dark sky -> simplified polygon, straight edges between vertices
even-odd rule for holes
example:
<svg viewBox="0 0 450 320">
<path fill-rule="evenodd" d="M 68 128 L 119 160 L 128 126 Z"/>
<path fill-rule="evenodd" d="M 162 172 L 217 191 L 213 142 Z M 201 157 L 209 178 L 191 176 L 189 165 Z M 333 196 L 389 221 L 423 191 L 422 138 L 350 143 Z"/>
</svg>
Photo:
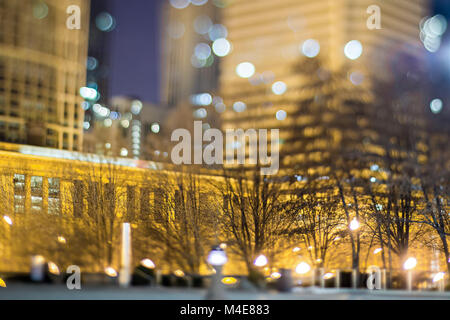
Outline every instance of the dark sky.
<svg viewBox="0 0 450 320">
<path fill-rule="evenodd" d="M 108 0 L 108 6 L 110 5 L 111 14 L 116 18 L 116 27 L 111 33 L 110 54 L 111 52 L 110 61 L 111 67 L 109 83 L 109 91 L 111 96 L 120 95 L 132 95 L 140 97 L 143 101 L 157 103 L 159 102 L 159 75 L 160 39 L 159 35 L 160 31 L 160 7 L 164 0 Z"/>
<path fill-rule="evenodd" d="M 110 66 L 109 90 L 110 96 L 121 95 L 134 95 L 148 102 L 159 103 L 160 55 L 160 40 L 161 8 L 162 3 L 169 0 L 108 0 L 107 5 L 110 12 L 116 19 L 116 29 L 110 33 L 110 46 L 105 50 L 110 50 Z M 434 0 L 434 12 L 444 13 L 448 18 L 450 15 L 450 0 Z M 99 0 L 91 0 L 94 2 Z"/>
</svg>

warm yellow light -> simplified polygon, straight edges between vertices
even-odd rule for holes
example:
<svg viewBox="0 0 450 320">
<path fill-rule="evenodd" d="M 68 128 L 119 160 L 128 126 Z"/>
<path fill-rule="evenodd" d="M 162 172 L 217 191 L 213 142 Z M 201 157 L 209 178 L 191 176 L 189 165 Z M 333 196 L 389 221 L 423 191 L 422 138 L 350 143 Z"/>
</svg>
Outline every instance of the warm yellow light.
<svg viewBox="0 0 450 320">
<path fill-rule="evenodd" d="M 264 267 L 268 262 L 267 258 L 263 255 L 261 255 L 257 257 L 254 262 L 254 265 L 258 267 Z"/>
<path fill-rule="evenodd" d="M 309 250 L 311 251 L 313 248 L 313 246 L 309 246 L 308 249 Z"/>
<path fill-rule="evenodd" d="M 407 259 L 404 264 L 403 267 L 406 270 L 411 270 L 416 267 L 417 263 L 417 259 L 413 257 L 411 257 Z"/>
<path fill-rule="evenodd" d="M 59 275 L 60 273 L 58 266 L 53 262 L 49 261 L 51 262 L 48 262 L 48 264 L 49 272 L 55 275 Z"/>
<path fill-rule="evenodd" d="M 237 283 L 237 279 L 233 277 L 224 277 L 221 281 L 223 284 L 230 285 Z"/>
<path fill-rule="evenodd" d="M 66 244 L 66 239 L 62 236 L 58 236 L 58 242 L 62 244 Z"/>
<path fill-rule="evenodd" d="M 1 277 L 0 280 L 0 287 L 2 287 L 6 288 L 7 287 L 5 282 Z"/>
<path fill-rule="evenodd" d="M 3 218 L 6 223 L 10 225 L 14 224 L 13 223 L 12 220 L 9 216 L 5 215 Z"/>
<path fill-rule="evenodd" d="M 350 225 L 349 226 L 352 231 L 354 231 L 360 228 L 360 224 L 356 218 L 354 218 L 350 223 Z"/>
<path fill-rule="evenodd" d="M 106 269 L 105 267 L 105 272 L 108 276 L 113 277 L 117 277 L 117 275 L 118 275 L 116 270 L 115 269 L 111 267 L 107 267 Z"/>
<path fill-rule="evenodd" d="M 295 247 L 295 249 L 294 247 L 292 251 L 295 253 L 295 252 L 299 252 L 301 249 L 299 247 Z"/>
<path fill-rule="evenodd" d="M 227 244 L 225 243 L 221 243 L 219 247 L 224 250 L 227 248 Z"/>
<path fill-rule="evenodd" d="M 183 277 L 185 275 L 183 271 L 181 270 L 178 270 L 174 271 L 174 274 L 178 277 Z"/>
<path fill-rule="evenodd" d="M 323 279 L 328 280 L 326 279 L 330 279 L 334 277 L 334 274 L 332 273 L 326 273 L 325 275 L 324 273 Z"/>
<path fill-rule="evenodd" d="M 316 260 L 317 263 L 321 263 L 322 261 L 323 260 L 319 258 L 317 259 Z"/>
<path fill-rule="evenodd" d="M 280 278 L 281 276 L 282 275 L 278 272 L 273 272 L 270 277 L 273 279 L 275 279 L 275 280 Z"/>
<path fill-rule="evenodd" d="M 434 275 L 432 282 L 433 280 L 433 284 L 434 283 L 438 282 L 444 279 L 445 275 L 445 273 L 444 272 L 440 272 L 436 274 L 435 273 L 435 277 Z"/>
<path fill-rule="evenodd" d="M 152 260 L 151 260 L 147 258 L 140 261 L 141 265 L 149 269 L 151 269 L 155 268 L 155 265 Z"/>
<path fill-rule="evenodd" d="M 373 252 L 373 254 L 377 254 L 381 252 L 382 250 L 382 248 L 376 248 Z"/>
<path fill-rule="evenodd" d="M 297 265 L 296 270 L 295 268 L 296 273 L 300 274 L 304 274 L 308 273 L 311 269 L 310 265 L 309 264 L 305 262 L 301 262 L 301 263 Z"/>
<path fill-rule="evenodd" d="M 45 262 L 45 258 L 44 257 L 40 255 L 35 255 L 37 256 L 33 256 L 33 264 L 39 265 L 44 263 Z"/>
</svg>

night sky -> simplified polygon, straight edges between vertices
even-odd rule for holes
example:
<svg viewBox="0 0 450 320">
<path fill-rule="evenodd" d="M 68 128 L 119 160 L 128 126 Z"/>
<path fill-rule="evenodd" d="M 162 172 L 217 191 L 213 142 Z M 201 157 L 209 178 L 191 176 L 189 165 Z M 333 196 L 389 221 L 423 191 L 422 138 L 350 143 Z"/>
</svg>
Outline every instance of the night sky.
<svg viewBox="0 0 450 320">
<path fill-rule="evenodd" d="M 144 101 L 158 104 L 160 100 L 159 93 L 160 65 L 160 24 L 165 23 L 161 19 L 161 6 L 164 0 L 107 0 L 109 12 L 116 18 L 116 28 L 109 33 L 110 41 L 107 49 L 110 53 L 109 96 L 124 95 L 136 96 Z M 434 0 L 434 11 L 450 16 L 450 0 Z"/>
<path fill-rule="evenodd" d="M 142 100 L 148 102 L 159 103 L 159 88 L 160 30 L 160 7 L 164 0 L 108 0 L 108 6 L 110 6 L 110 12 L 114 17 L 116 21 L 116 28 L 110 32 L 111 39 L 109 47 L 110 53 L 109 91 L 110 96 L 123 95 L 137 96 Z"/>
</svg>

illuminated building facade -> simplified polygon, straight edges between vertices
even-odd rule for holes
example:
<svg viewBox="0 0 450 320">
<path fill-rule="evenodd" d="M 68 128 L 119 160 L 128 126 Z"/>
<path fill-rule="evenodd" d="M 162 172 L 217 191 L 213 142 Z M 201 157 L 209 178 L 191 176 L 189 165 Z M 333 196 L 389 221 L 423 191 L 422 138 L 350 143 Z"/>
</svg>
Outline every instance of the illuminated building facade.
<svg viewBox="0 0 450 320">
<path fill-rule="evenodd" d="M 428 14 L 430 4 L 428 0 L 419 1 L 395 0 L 378 1 L 364 0 L 310 1 L 294 1 L 288 0 L 276 1 L 262 0 L 257 3 L 241 0 L 231 2 L 223 11 L 223 23 L 228 28 L 230 40 L 233 46 L 233 52 L 222 60 L 220 67 L 220 92 L 227 108 L 222 118 L 224 124 L 222 128 L 280 128 L 281 151 L 289 154 L 284 164 L 289 166 L 303 161 L 303 157 L 296 157 L 295 144 L 298 140 L 298 136 L 292 136 L 291 129 L 297 126 L 310 131 L 310 136 L 315 134 L 311 117 L 299 108 L 299 104 L 311 104 L 325 94 L 310 87 L 313 74 L 301 76 L 295 68 L 299 60 L 320 61 L 319 78 L 329 70 L 334 71 L 346 69 L 348 73 L 345 83 L 339 84 L 343 89 L 353 85 L 363 92 L 360 97 L 360 101 L 370 101 L 372 80 L 377 79 L 388 79 L 394 75 L 391 71 L 402 57 L 410 57 L 415 65 L 423 65 L 425 51 L 419 37 L 421 20 Z M 369 7 L 377 4 L 380 9 L 381 29 L 369 29 L 367 23 L 374 11 L 367 12 Z"/>
<path fill-rule="evenodd" d="M 2 18 L 0 24 L 0 140 L 18 143 L 24 143 L 68 150 L 81 150 L 83 141 L 83 122 L 84 112 L 81 106 L 82 100 L 78 91 L 85 83 L 86 73 L 85 69 L 88 37 L 88 15 L 82 13 L 89 12 L 89 1 L 85 0 L 64 1 L 54 0 L 39 1 L 15 0 L 5 0 L 0 2 L 0 14 Z M 69 16 L 66 12 L 68 5 L 78 5 L 81 10 L 81 30 L 71 30 L 66 27 L 66 21 Z"/>
<path fill-rule="evenodd" d="M 185 8 L 174 8 L 167 0 L 163 6 L 162 19 L 163 24 L 162 35 L 162 56 L 161 102 L 169 107 L 178 105 L 182 103 L 189 103 L 192 95 L 204 93 L 211 93 L 217 90 L 218 75 L 218 59 L 212 52 L 210 47 L 211 37 L 215 38 L 214 31 L 219 34 L 227 31 L 218 30 L 220 23 L 220 9 L 210 2 L 200 6 L 192 4 Z"/>
</svg>

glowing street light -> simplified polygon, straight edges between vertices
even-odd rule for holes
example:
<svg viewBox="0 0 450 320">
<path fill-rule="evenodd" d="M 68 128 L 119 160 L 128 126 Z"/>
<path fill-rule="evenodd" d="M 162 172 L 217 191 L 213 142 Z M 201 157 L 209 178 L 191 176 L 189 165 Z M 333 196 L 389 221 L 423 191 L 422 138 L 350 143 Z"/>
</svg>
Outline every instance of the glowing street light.
<svg viewBox="0 0 450 320">
<path fill-rule="evenodd" d="M 439 272 L 435 274 L 432 280 L 433 283 L 437 283 L 438 285 L 439 291 L 444 291 L 444 285 L 445 273 L 443 272 Z"/>
<path fill-rule="evenodd" d="M 403 268 L 406 270 L 411 270 L 415 268 L 417 264 L 417 259 L 413 257 L 409 257 L 404 263 Z"/>
<path fill-rule="evenodd" d="M 10 217 L 6 215 L 3 217 L 3 218 L 6 223 L 11 226 L 13 223 L 12 219 Z"/>
<path fill-rule="evenodd" d="M 61 236 L 58 236 L 57 238 L 58 242 L 62 244 L 66 244 L 66 240 L 65 237 Z"/>
<path fill-rule="evenodd" d="M 352 231 L 355 231 L 360 228 L 360 224 L 358 220 L 355 218 L 350 222 L 349 226 Z"/>
<path fill-rule="evenodd" d="M 104 269 L 105 273 L 106 274 L 110 277 L 117 277 L 118 273 L 117 272 L 114 268 L 110 267 L 108 267 Z"/>
<path fill-rule="evenodd" d="M 254 261 L 254 265 L 258 267 L 265 267 L 263 266 L 267 265 L 268 261 L 267 257 L 263 255 L 261 255 L 257 257 Z"/>
<path fill-rule="evenodd" d="M 413 257 L 409 257 L 404 263 L 403 267 L 407 272 L 407 289 L 408 291 L 412 291 L 412 270 L 416 267 L 417 263 L 417 259 Z"/>
<path fill-rule="evenodd" d="M 377 254 L 381 252 L 382 250 L 382 248 L 376 248 L 373 252 L 373 254 Z"/>
<path fill-rule="evenodd" d="M 216 272 L 212 276 L 212 280 L 205 299 L 212 300 L 221 300 L 225 299 L 225 295 L 221 280 L 222 280 L 222 269 L 228 260 L 226 253 L 220 246 L 217 246 L 212 248 L 212 249 L 209 253 L 207 258 L 207 262 L 212 266 L 213 266 Z"/>
<path fill-rule="evenodd" d="M 49 263 L 48 261 L 48 266 L 49 272 L 55 275 L 59 275 L 60 273 L 60 271 L 58 267 L 55 263 L 50 261 Z"/>
<path fill-rule="evenodd" d="M 303 275 L 307 273 L 311 270 L 311 268 L 309 264 L 305 262 L 302 262 L 298 264 L 295 270 L 297 274 Z"/>
<path fill-rule="evenodd" d="M 149 269 L 154 269 L 155 267 L 155 265 L 153 261 L 147 258 L 142 260 L 141 260 L 140 264 L 146 268 Z"/>
</svg>

